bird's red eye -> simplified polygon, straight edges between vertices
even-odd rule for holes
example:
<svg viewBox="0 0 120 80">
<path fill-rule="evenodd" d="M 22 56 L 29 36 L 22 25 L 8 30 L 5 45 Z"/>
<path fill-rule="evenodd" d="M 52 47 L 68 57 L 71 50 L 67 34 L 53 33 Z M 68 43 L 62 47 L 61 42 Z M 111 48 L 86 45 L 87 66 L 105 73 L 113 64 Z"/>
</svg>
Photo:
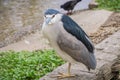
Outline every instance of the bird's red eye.
<svg viewBox="0 0 120 80">
<path fill-rule="evenodd" d="M 53 19 L 55 17 L 55 13 L 52 17 Z"/>
</svg>

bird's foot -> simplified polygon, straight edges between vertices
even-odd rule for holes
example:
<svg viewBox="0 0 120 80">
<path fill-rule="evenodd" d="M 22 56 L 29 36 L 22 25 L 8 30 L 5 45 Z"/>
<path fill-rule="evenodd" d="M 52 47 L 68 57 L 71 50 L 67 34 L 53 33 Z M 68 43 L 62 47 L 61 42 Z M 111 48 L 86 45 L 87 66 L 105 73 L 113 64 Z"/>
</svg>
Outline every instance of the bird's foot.
<svg viewBox="0 0 120 80">
<path fill-rule="evenodd" d="M 72 15 L 72 12 L 67 12 L 66 15 Z"/>
<path fill-rule="evenodd" d="M 60 71 L 58 74 L 60 74 L 55 76 L 54 76 L 55 77 L 59 78 L 59 79 L 62 79 L 63 78 L 75 77 L 75 75 L 72 75 L 72 74 L 65 74 L 65 73 L 61 73 Z M 52 77 L 53 77 L 53 76 Z"/>
</svg>

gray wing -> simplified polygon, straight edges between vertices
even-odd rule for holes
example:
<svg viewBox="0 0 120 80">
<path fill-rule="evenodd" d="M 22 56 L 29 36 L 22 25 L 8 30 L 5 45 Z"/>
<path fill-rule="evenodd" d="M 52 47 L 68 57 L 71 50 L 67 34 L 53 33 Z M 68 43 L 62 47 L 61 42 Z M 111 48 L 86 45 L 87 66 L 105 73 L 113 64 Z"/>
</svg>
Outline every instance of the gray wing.
<svg viewBox="0 0 120 80">
<path fill-rule="evenodd" d="M 74 36 L 79 40 L 85 45 L 89 52 L 94 53 L 94 47 L 90 40 L 89 41 L 89 37 L 87 35 L 77 23 L 74 22 L 76 21 L 74 21 L 69 17 L 65 15 L 64 14 L 62 18 L 61 21 L 62 19 L 64 29 L 69 33 Z"/>
<path fill-rule="evenodd" d="M 64 35 L 59 35 L 57 41 L 57 43 L 60 49 L 66 53 L 70 56 L 75 60 L 84 64 L 89 68 L 87 69 L 93 68 L 91 69 L 95 69 L 96 65 L 96 61 L 94 55 L 95 54 L 90 54 L 87 49 L 83 44 L 84 43 L 82 43 L 73 37 L 71 36 L 67 36 L 67 37 Z"/>
</svg>

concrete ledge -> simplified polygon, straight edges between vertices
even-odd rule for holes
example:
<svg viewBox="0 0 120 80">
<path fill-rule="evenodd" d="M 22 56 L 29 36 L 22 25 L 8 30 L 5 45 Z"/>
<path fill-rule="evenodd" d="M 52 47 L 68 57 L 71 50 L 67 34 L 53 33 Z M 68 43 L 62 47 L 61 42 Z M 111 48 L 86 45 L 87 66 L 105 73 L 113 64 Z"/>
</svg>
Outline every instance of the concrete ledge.
<svg viewBox="0 0 120 80">
<path fill-rule="evenodd" d="M 113 65 L 114 64 L 118 61 L 120 61 L 120 60 L 118 60 L 118 58 L 120 59 L 118 56 L 119 54 L 120 56 L 120 31 L 119 31 L 117 32 L 97 45 L 96 44 L 95 48 L 96 46 L 95 55 L 97 59 L 97 66 L 96 70 L 91 70 L 92 73 L 88 73 L 86 68 L 83 64 L 79 65 L 75 64 L 72 65 L 71 73 L 76 75 L 75 77 L 71 78 L 66 78 L 60 80 L 110 80 L 113 76 L 116 76 L 114 75 L 116 74 L 112 73 L 112 69 L 111 69 Z M 67 72 L 67 63 L 59 67 L 52 72 L 41 78 L 40 80 L 58 80 L 60 79 L 55 78 L 51 78 L 51 76 L 59 74 L 57 73 L 60 72 L 65 72 L 63 73 Z"/>
</svg>

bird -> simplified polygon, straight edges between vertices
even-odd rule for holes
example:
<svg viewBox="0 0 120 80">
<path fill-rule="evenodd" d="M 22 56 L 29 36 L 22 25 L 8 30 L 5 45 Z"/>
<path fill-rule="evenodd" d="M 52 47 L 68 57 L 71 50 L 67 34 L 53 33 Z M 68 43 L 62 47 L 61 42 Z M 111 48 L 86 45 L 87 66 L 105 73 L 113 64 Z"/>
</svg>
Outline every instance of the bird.
<svg viewBox="0 0 120 80">
<path fill-rule="evenodd" d="M 62 9 L 69 11 L 67 13 L 68 15 L 73 13 L 72 12 L 72 11 L 77 3 L 81 1 L 82 0 L 72 0 L 70 1 L 69 1 L 60 6 L 60 8 L 64 8 Z"/>
<path fill-rule="evenodd" d="M 92 42 L 89 37 L 81 27 L 72 19 L 68 16 L 54 9 L 47 9 L 44 13 L 44 21 L 42 27 L 42 33 L 45 38 L 50 42 L 50 44 L 55 50 L 60 57 L 64 60 L 68 62 L 68 72 L 66 73 L 59 73 L 58 78 L 62 78 L 71 77 L 75 75 L 71 74 L 71 71 L 70 71 L 72 63 L 83 63 L 90 72 L 90 69 L 93 69 L 93 71 L 96 67 L 96 59 L 94 54 L 94 50 L 95 48 Z"/>
</svg>

